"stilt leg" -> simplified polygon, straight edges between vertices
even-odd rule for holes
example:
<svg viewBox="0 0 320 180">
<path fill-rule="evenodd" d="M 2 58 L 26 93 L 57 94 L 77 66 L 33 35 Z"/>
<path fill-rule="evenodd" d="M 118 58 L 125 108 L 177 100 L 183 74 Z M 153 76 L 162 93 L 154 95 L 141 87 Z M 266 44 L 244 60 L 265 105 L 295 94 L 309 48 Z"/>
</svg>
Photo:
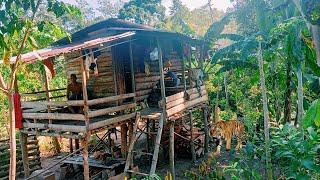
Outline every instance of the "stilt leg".
<svg viewBox="0 0 320 180">
<path fill-rule="evenodd" d="M 75 150 L 78 150 L 80 147 L 79 143 L 79 139 L 75 139 Z"/>
<path fill-rule="evenodd" d="M 127 134 L 128 128 L 126 124 L 122 124 L 121 127 L 121 152 L 123 157 L 126 157 L 127 151 Z"/>
<path fill-rule="evenodd" d="M 21 144 L 22 156 L 24 172 L 24 177 L 26 178 L 30 176 L 29 163 L 28 157 L 27 140 L 27 134 L 23 133 L 20 133 L 20 140 Z"/>
<path fill-rule="evenodd" d="M 83 162 L 84 176 L 84 180 L 88 180 L 90 179 L 89 172 L 89 161 L 88 146 L 88 142 L 90 138 L 90 133 L 86 133 L 84 138 L 82 139 L 81 143 L 83 150 L 82 149 L 83 153 Z"/>
<path fill-rule="evenodd" d="M 204 126 L 205 135 L 205 139 L 204 152 L 207 153 L 209 152 L 209 132 L 208 128 L 209 130 L 208 123 L 208 111 L 207 107 L 204 107 L 203 110 Z"/>
<path fill-rule="evenodd" d="M 175 180 L 175 173 L 174 158 L 174 122 L 170 122 L 170 133 L 169 137 L 170 141 L 169 149 L 170 169 L 172 177 L 173 180 Z"/>
<path fill-rule="evenodd" d="M 70 153 L 73 153 L 73 139 L 71 137 L 69 140 L 69 147 Z"/>
<path fill-rule="evenodd" d="M 194 144 L 193 129 L 193 120 L 192 111 L 189 111 L 190 128 L 190 143 L 192 158 L 192 162 L 195 162 L 196 160 L 195 146 Z"/>
</svg>

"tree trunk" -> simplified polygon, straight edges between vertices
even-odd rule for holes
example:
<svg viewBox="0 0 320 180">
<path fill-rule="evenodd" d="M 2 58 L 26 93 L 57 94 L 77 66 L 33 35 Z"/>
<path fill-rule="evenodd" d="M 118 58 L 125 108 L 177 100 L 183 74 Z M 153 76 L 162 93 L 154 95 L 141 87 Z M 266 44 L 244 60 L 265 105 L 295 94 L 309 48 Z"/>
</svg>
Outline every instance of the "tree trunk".
<svg viewBox="0 0 320 180">
<path fill-rule="evenodd" d="M 265 83 L 265 78 L 263 66 L 264 62 L 263 61 L 262 50 L 261 46 L 261 42 L 259 42 L 259 50 L 258 57 L 259 65 L 260 79 L 260 83 L 263 101 L 263 105 L 264 123 L 264 127 L 265 143 L 266 161 L 266 166 L 267 178 L 268 180 L 272 180 L 272 177 L 271 160 L 269 149 L 270 140 L 269 135 L 269 115 L 267 99 L 267 91 Z"/>
<path fill-rule="evenodd" d="M 286 68 L 286 91 L 284 96 L 285 100 L 284 103 L 284 122 L 286 122 L 290 123 L 291 121 L 291 103 L 292 105 L 291 99 L 292 87 L 291 89 L 292 75 L 292 68 L 291 61 L 287 59 Z"/>
<path fill-rule="evenodd" d="M 214 124 L 216 122 L 220 121 L 220 115 L 219 100 L 219 91 L 218 89 L 217 93 L 215 106 L 214 111 L 214 115 L 213 122 L 210 123 Z"/>
<path fill-rule="evenodd" d="M 300 124 L 301 126 L 303 114 L 303 91 L 302 70 L 301 63 L 300 61 L 298 67 L 297 72 L 298 86 L 297 91 L 298 101 L 297 118 L 297 124 Z"/>
<path fill-rule="evenodd" d="M 313 25 L 307 20 L 305 15 L 302 9 L 301 4 L 299 0 L 292 0 L 295 5 L 299 11 L 302 16 L 304 20 L 307 25 L 308 29 L 311 31 L 312 37 L 315 47 L 317 59 L 317 63 L 320 68 L 320 39 L 319 30 L 319 26 L 315 25 Z"/>
<path fill-rule="evenodd" d="M 15 116 L 13 95 L 11 92 L 8 97 L 9 101 L 9 114 L 10 120 L 9 118 L 10 123 L 9 132 L 9 137 L 10 155 L 10 165 L 9 176 L 9 180 L 14 180 L 16 176 L 16 139 L 15 120 Z"/>
<path fill-rule="evenodd" d="M 227 72 L 225 72 L 224 75 L 224 88 L 225 92 L 226 104 L 226 109 L 229 109 L 229 102 L 228 91 L 227 84 L 228 86 L 227 81 Z"/>
<path fill-rule="evenodd" d="M 317 25 L 311 25 L 312 38 L 313 40 L 316 52 L 317 62 L 317 63 L 320 68 L 320 41 L 319 26 Z"/>
</svg>

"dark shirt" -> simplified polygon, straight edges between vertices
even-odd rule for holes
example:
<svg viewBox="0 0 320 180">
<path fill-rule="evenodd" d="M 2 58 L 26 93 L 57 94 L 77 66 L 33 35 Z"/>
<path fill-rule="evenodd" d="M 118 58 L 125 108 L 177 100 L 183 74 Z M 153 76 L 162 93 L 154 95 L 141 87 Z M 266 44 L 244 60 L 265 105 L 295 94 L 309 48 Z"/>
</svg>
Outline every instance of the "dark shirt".
<svg viewBox="0 0 320 180">
<path fill-rule="evenodd" d="M 180 80 L 177 75 L 173 72 L 172 71 L 168 71 L 167 76 L 171 78 L 172 79 L 172 83 L 171 86 L 174 87 L 181 85 L 180 84 Z"/>
</svg>

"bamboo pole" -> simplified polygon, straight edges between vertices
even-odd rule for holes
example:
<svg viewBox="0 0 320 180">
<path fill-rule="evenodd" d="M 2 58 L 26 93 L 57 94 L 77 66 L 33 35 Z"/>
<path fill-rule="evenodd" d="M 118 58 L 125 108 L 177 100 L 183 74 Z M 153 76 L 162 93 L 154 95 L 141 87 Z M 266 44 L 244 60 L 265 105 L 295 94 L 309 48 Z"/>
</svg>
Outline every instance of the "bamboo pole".
<svg viewBox="0 0 320 180">
<path fill-rule="evenodd" d="M 194 143 L 193 130 L 193 119 L 192 112 L 190 109 L 189 113 L 190 129 L 190 143 L 192 158 L 192 162 L 195 162 L 196 160 L 195 147 Z"/>
<path fill-rule="evenodd" d="M 20 141 L 21 145 L 22 157 L 24 173 L 24 177 L 26 178 L 30 176 L 29 161 L 28 157 L 27 138 L 27 134 L 21 132 L 20 135 Z"/>
<path fill-rule="evenodd" d="M 170 127 L 169 142 L 170 140 L 169 147 L 169 155 L 170 163 L 170 167 L 172 178 L 172 180 L 175 180 L 175 169 L 174 160 L 175 162 L 174 158 L 175 154 L 174 156 L 174 121 L 171 121 L 170 123 Z"/>
</svg>

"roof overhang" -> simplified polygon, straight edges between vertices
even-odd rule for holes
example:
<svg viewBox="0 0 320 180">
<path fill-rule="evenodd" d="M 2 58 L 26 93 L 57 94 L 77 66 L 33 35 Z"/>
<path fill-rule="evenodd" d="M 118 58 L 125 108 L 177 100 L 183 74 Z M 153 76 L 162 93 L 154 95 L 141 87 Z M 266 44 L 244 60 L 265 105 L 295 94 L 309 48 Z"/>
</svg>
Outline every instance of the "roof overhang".
<svg viewBox="0 0 320 180">
<path fill-rule="evenodd" d="M 35 62 L 35 61 L 47 59 L 53 57 L 60 56 L 60 55 L 92 47 L 101 44 L 111 42 L 125 38 L 130 37 L 136 34 L 134 31 L 128 31 L 130 32 L 126 32 L 119 34 L 115 35 L 101 38 L 98 38 L 86 41 L 81 42 L 73 43 L 66 45 L 49 48 L 42 49 L 26 53 L 21 55 L 21 60 L 22 62 L 27 64 Z M 10 59 L 10 63 L 12 64 L 16 62 L 17 57 L 15 56 Z M 4 63 L 0 60 L 0 64 Z"/>
</svg>

